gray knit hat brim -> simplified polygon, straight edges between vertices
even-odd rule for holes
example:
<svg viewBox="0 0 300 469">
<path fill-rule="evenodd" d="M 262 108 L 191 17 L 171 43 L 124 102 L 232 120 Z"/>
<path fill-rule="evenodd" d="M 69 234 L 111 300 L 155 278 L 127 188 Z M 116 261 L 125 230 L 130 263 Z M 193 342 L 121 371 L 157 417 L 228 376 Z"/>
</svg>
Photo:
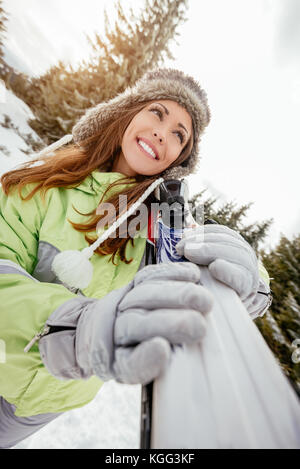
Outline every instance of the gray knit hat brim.
<svg viewBox="0 0 300 469">
<path fill-rule="evenodd" d="M 165 179 L 176 179 L 184 177 L 197 171 L 199 162 L 199 149 L 200 137 L 210 120 L 210 110 L 207 103 L 207 97 L 205 92 L 196 81 L 195 79 L 179 70 L 166 68 L 164 69 L 158 69 L 148 72 L 144 75 L 132 86 L 127 88 L 121 93 L 107 102 L 102 102 L 92 108 L 88 109 L 72 129 L 73 140 L 77 145 L 95 134 L 99 134 L 101 128 L 105 129 L 106 123 L 119 113 L 121 109 L 127 108 L 136 103 L 159 99 L 173 100 L 186 109 L 192 118 L 194 142 L 190 156 L 184 162 L 177 166 L 165 170 L 161 175 Z"/>
</svg>

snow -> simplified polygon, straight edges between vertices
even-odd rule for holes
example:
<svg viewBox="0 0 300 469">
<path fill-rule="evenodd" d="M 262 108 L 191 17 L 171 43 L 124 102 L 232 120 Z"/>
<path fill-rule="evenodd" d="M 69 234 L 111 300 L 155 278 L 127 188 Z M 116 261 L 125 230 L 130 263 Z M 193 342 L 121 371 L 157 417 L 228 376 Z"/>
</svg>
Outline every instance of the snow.
<svg viewBox="0 0 300 469">
<path fill-rule="evenodd" d="M 49 448 L 56 449 L 61 448 L 68 449 L 83 448 L 126 449 L 139 448 L 139 432 L 141 389 L 141 385 L 127 385 L 109 381 L 103 385 L 95 399 L 89 404 L 81 408 L 67 412 L 56 419 L 42 429 L 14 447 L 16 449 L 44 449 Z M 0 127 L 0 134 L 1 148 L 5 147 L 6 151 L 0 150 L 0 175 L 30 158 L 22 150 L 29 150 L 23 138 L 19 136 L 16 130 Z M 39 140 L 38 136 L 28 125 L 27 120 L 33 116 L 28 106 L 10 91 L 1 89 L 0 116 L 1 122 L 4 122 L 4 115 L 10 117 L 14 127 L 18 128 L 21 134 L 31 133 L 35 140 Z M 5 155 L 7 150 L 9 156 Z"/>
<path fill-rule="evenodd" d="M 38 432 L 17 445 L 13 449 L 129 449 L 139 449 L 139 432 L 141 389 L 141 385 L 127 385 L 109 381 L 103 385 L 95 399 L 84 407 L 67 412 L 50 423 Z"/>
<path fill-rule="evenodd" d="M 6 171 L 11 169 L 17 165 L 28 159 L 28 156 L 23 152 L 28 150 L 28 147 L 25 141 L 20 135 L 25 135 L 30 133 L 37 142 L 41 139 L 32 130 L 27 123 L 28 119 L 34 117 L 29 107 L 9 90 L 5 89 L 2 84 L 1 90 L 0 113 L 1 124 L 5 123 L 5 116 L 9 117 L 14 128 L 7 128 L 0 125 L 0 173 L 2 174 Z M 17 127 L 18 131 L 15 130 Z"/>
</svg>

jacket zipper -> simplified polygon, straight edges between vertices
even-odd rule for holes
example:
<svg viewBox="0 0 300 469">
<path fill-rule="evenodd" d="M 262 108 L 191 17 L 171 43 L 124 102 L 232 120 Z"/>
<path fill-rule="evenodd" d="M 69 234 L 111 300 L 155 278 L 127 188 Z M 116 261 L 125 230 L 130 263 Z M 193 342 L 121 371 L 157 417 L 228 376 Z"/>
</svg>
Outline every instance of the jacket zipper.
<svg viewBox="0 0 300 469">
<path fill-rule="evenodd" d="M 29 352 L 33 345 L 43 337 L 46 335 L 64 330 L 72 330 L 76 329 L 76 327 L 66 326 L 51 326 L 45 325 L 42 330 L 36 334 L 26 346 L 24 350 L 25 353 Z"/>
</svg>

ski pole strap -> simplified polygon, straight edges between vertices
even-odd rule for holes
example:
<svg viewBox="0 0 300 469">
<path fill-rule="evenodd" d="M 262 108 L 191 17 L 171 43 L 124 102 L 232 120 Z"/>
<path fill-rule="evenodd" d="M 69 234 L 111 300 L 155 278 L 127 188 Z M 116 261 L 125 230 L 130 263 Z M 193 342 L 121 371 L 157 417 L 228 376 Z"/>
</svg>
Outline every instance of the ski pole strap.
<svg viewBox="0 0 300 469">
<path fill-rule="evenodd" d="M 272 291 L 268 292 L 265 292 L 257 291 L 257 293 L 272 297 Z"/>
</svg>

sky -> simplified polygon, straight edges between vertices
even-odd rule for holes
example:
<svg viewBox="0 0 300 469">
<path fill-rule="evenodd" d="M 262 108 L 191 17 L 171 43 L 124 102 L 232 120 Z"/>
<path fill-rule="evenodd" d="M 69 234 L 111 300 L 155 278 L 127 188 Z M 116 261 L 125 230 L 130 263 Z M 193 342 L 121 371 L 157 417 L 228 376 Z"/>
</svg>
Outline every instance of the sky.
<svg viewBox="0 0 300 469">
<path fill-rule="evenodd" d="M 294 0 L 188 0 L 187 21 L 177 29 L 180 35 L 171 47 L 175 61 L 166 60 L 164 66 L 180 69 L 194 77 L 207 92 L 212 118 L 202 138 L 200 147 L 201 165 L 198 174 L 188 177 L 191 196 L 205 187 L 209 187 L 209 193 L 219 197 L 220 203 L 233 200 L 238 205 L 254 202 L 247 216 L 247 221 L 252 222 L 274 218 L 274 223 L 266 241 L 269 246 L 274 247 L 282 233 L 289 237 L 300 233 L 300 186 L 298 182 L 300 163 L 299 121 L 300 117 L 300 1 Z M 7 27 L 6 60 L 20 70 L 33 75 L 40 75 L 59 60 L 74 65 L 89 57 L 91 50 L 86 38 L 86 33 L 93 38 L 94 32 L 104 33 L 104 8 L 108 9 L 110 20 L 115 18 L 114 2 L 110 0 L 50 0 L 4 0 L 3 5 L 9 17 Z M 123 0 L 124 10 L 130 4 L 138 15 L 144 5 L 144 0 Z"/>
</svg>

